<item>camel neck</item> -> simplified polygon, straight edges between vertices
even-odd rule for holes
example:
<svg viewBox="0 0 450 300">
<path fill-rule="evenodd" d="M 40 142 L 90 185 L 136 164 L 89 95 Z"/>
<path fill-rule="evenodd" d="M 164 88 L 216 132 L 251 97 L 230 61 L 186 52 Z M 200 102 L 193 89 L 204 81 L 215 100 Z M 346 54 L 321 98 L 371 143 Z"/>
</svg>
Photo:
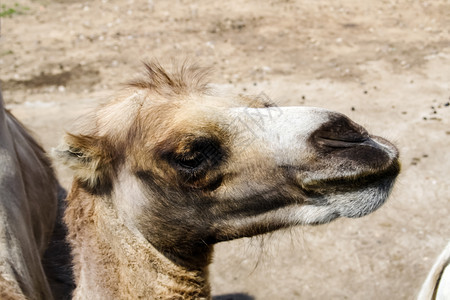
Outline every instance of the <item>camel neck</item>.
<svg viewBox="0 0 450 300">
<path fill-rule="evenodd" d="M 74 269 L 77 287 L 74 293 L 74 299 L 173 299 L 210 299 L 210 292 L 207 263 L 204 267 L 195 268 L 190 264 L 180 263 L 170 257 L 161 253 L 143 237 L 132 231 L 119 220 L 114 210 L 106 204 L 104 196 L 94 196 L 79 188 L 75 184 L 68 198 L 68 206 L 65 219 L 69 229 L 69 239 L 72 243 L 74 258 Z"/>
</svg>

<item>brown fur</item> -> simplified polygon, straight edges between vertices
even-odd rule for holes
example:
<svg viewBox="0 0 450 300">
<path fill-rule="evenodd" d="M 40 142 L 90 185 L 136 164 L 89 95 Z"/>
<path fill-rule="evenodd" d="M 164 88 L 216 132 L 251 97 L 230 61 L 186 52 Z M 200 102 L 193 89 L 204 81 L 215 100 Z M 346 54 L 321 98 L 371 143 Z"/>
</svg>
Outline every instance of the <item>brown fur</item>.
<svg viewBox="0 0 450 300">
<path fill-rule="evenodd" d="M 26 300 L 27 298 L 18 287 L 16 283 L 6 280 L 0 273 L 0 299 L 5 300 Z"/>
<path fill-rule="evenodd" d="M 100 107 L 79 126 L 78 133 L 67 134 L 64 143 L 54 154 L 74 171 L 73 186 L 67 200 L 66 220 L 74 257 L 74 268 L 77 285 L 74 295 L 76 299 L 96 298 L 107 299 L 192 299 L 211 298 L 207 274 L 215 243 L 242 237 L 257 235 L 304 222 L 310 224 L 329 222 L 340 215 L 354 217 L 370 213 L 384 202 L 399 170 L 398 153 L 393 145 L 383 139 L 369 136 L 363 129 L 339 114 L 317 109 L 286 109 L 287 117 L 266 98 L 241 96 L 224 98 L 210 94 L 203 74 L 197 67 L 182 67 L 178 73 L 168 73 L 155 63 L 148 63 L 146 78 L 132 82 L 117 98 Z M 292 145 L 277 151 L 285 133 L 292 134 Z M 270 122 L 282 129 L 271 136 Z M 295 152 L 295 143 L 301 143 L 305 150 Z M 305 113 L 305 123 L 297 112 Z M 236 107 L 240 113 L 235 116 Z"/>
<path fill-rule="evenodd" d="M 150 298 L 179 299 L 195 299 L 209 296 L 209 288 L 206 268 L 190 269 L 179 266 L 156 250 L 153 246 L 142 239 L 134 236 L 126 227 L 117 220 L 118 216 L 107 204 L 107 199 L 87 193 L 74 184 L 69 198 L 66 220 L 70 233 L 69 238 L 72 242 L 74 258 L 75 262 L 82 262 L 90 267 L 84 269 L 86 278 L 96 278 L 95 282 L 87 280 L 85 288 L 91 291 L 99 289 L 103 299 L 146 299 Z M 75 264 L 76 281 L 80 283 L 81 264 Z M 74 298 L 83 298 L 84 293 L 78 297 L 76 293 Z M 109 274 L 103 277 L 99 274 Z"/>
<path fill-rule="evenodd" d="M 205 93 L 208 89 L 208 82 L 206 79 L 208 74 L 208 70 L 194 65 L 183 64 L 180 69 L 172 74 L 165 71 L 158 62 L 144 63 L 148 75 L 144 78 L 132 81 L 128 85 L 136 88 L 149 90 L 163 96 L 168 97 L 179 95 L 187 95 L 193 93 Z"/>
</svg>

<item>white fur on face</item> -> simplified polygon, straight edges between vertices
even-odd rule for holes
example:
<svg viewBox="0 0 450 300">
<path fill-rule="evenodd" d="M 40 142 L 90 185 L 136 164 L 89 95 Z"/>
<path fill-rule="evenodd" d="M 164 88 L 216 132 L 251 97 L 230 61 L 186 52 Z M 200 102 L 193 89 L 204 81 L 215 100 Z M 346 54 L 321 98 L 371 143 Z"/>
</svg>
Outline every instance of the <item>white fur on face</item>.
<svg viewBox="0 0 450 300">
<path fill-rule="evenodd" d="M 114 187 L 113 196 L 113 200 L 118 212 L 118 216 L 127 227 L 130 230 L 137 236 L 141 236 L 134 222 L 135 218 L 152 199 L 148 199 L 148 195 L 146 194 L 144 189 L 135 176 L 133 176 L 124 168 L 119 172 L 117 184 Z"/>
<path fill-rule="evenodd" d="M 329 120 L 330 111 L 324 109 L 311 107 L 280 107 L 258 108 L 239 107 L 230 109 L 231 122 L 230 127 L 231 131 L 238 138 L 234 142 L 236 147 L 243 149 L 247 146 L 258 149 L 262 151 L 268 151 L 267 156 L 275 159 L 276 165 L 294 164 L 300 158 L 302 153 L 308 152 L 307 140 L 313 132 L 323 124 Z"/>
</svg>

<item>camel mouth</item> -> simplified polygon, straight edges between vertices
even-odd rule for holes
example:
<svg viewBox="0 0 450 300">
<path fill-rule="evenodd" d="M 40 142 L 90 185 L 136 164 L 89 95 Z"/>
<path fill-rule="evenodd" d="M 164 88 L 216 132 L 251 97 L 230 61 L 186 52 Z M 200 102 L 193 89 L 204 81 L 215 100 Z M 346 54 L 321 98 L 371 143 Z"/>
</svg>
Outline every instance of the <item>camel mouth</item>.
<svg viewBox="0 0 450 300">
<path fill-rule="evenodd" d="M 320 186 L 320 188 L 308 187 L 306 193 L 311 205 L 324 206 L 328 206 L 334 217 L 333 219 L 338 217 L 357 218 L 365 216 L 373 212 L 382 206 L 389 196 L 393 188 L 396 179 L 401 170 L 401 166 L 399 161 L 396 157 L 387 168 L 378 172 L 369 174 L 361 174 L 356 177 L 350 176 L 348 177 L 332 178 L 316 183 L 316 187 Z"/>
<path fill-rule="evenodd" d="M 352 174 L 344 174 L 341 176 L 336 176 L 308 181 L 303 181 L 301 186 L 306 192 L 311 194 L 318 193 L 322 193 L 329 190 L 336 191 L 345 191 L 364 188 L 368 186 L 387 179 L 395 180 L 401 169 L 400 159 L 396 158 L 387 166 L 380 170 L 375 170 L 361 171 L 360 173 Z"/>
<path fill-rule="evenodd" d="M 349 199 L 345 205 L 340 206 L 337 210 L 342 217 L 351 218 L 359 218 L 367 215 L 375 211 L 383 205 L 389 196 L 392 190 L 398 173 L 399 169 L 395 169 L 393 168 L 391 173 L 385 177 L 378 180 L 367 186 L 364 190 L 356 191 L 352 193 L 348 193 Z"/>
<path fill-rule="evenodd" d="M 398 160 L 395 160 L 390 167 L 379 173 L 357 177 L 345 177 L 326 180 L 320 184 L 321 189 L 310 189 L 306 190 L 302 189 L 306 200 L 303 205 L 300 205 L 294 217 L 294 221 L 298 224 L 318 225 L 325 224 L 342 217 L 347 218 L 359 218 L 367 215 L 379 209 L 386 201 L 392 190 L 396 178 L 400 171 L 400 164 Z"/>
<path fill-rule="evenodd" d="M 316 224 L 322 224 L 339 217 L 358 218 L 366 215 L 381 207 L 388 197 L 400 172 L 401 168 L 398 149 L 388 141 L 380 137 L 368 136 L 360 139 L 345 140 L 325 139 L 321 138 L 314 140 L 326 143 L 326 152 L 322 152 L 320 147 L 317 156 L 317 165 L 307 171 L 299 169 L 294 170 L 295 182 L 303 191 L 307 199 L 306 205 L 327 210 L 327 217 L 319 220 Z"/>
</svg>

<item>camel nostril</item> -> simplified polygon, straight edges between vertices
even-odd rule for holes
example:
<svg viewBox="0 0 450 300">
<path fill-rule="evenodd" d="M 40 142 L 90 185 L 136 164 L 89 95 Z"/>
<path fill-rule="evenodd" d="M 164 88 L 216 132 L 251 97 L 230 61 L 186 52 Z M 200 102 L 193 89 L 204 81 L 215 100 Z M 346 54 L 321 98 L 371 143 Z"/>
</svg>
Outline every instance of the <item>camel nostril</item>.
<svg viewBox="0 0 450 300">
<path fill-rule="evenodd" d="M 340 114 L 332 114 L 329 121 L 323 125 L 312 134 L 312 140 L 318 145 L 333 148 L 344 148 L 353 147 L 361 144 L 370 139 L 369 135 L 365 129 L 359 125 L 355 123 L 345 116 Z"/>
<path fill-rule="evenodd" d="M 367 139 L 361 140 L 350 140 L 352 141 L 340 140 L 331 139 L 320 137 L 316 137 L 316 142 L 320 145 L 329 147 L 334 148 L 344 148 L 353 147 L 361 144 L 368 140 Z"/>
</svg>

